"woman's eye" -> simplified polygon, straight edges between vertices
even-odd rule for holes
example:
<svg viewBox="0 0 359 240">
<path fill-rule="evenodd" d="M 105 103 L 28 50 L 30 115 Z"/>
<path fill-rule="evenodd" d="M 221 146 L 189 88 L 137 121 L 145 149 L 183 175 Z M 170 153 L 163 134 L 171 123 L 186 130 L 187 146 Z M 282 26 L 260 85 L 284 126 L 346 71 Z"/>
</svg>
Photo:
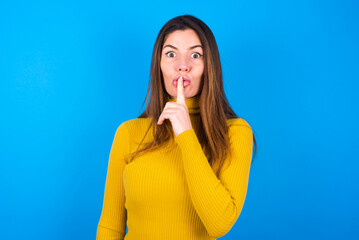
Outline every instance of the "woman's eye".
<svg viewBox="0 0 359 240">
<path fill-rule="evenodd" d="M 172 58 L 176 56 L 177 55 L 173 52 L 167 52 L 166 54 L 167 56 Z"/>
<path fill-rule="evenodd" d="M 202 55 L 196 52 L 197 53 L 193 53 L 191 56 L 191 57 L 196 59 L 201 57 Z"/>
</svg>

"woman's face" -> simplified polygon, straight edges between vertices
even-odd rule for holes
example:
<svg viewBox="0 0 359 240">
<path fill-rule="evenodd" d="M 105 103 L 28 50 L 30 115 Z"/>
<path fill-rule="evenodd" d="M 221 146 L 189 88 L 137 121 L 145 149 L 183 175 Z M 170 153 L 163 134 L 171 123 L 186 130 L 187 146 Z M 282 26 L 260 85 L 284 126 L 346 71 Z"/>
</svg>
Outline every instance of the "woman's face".
<svg viewBox="0 0 359 240">
<path fill-rule="evenodd" d="M 196 32 L 190 28 L 185 30 L 177 30 L 167 35 L 162 49 L 160 65 L 164 81 L 165 88 L 168 94 L 173 98 L 177 98 L 177 82 L 179 77 L 182 76 L 183 80 L 184 92 L 185 98 L 189 98 L 198 94 L 204 69 L 203 48 L 200 40 Z"/>
</svg>

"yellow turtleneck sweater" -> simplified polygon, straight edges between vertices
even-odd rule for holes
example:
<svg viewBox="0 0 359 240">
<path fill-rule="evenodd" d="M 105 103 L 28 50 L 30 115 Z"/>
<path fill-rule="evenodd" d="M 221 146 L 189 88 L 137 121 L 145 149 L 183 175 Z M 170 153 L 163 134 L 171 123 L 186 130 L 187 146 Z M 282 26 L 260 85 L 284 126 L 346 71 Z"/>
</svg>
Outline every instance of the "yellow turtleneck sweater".
<svg viewBox="0 0 359 240">
<path fill-rule="evenodd" d="M 121 123 L 116 132 L 110 154 L 105 189 L 103 208 L 97 231 L 97 240 L 121 239 L 134 240 L 212 240 L 223 236 L 229 231 L 236 221 L 242 209 L 246 196 L 252 153 L 252 144 L 253 138 L 252 131 L 248 123 L 241 118 L 227 120 L 232 154 L 231 165 L 221 172 L 219 180 L 215 175 L 203 151 L 195 133 L 199 123 L 199 100 L 197 96 L 185 100 L 188 108 L 193 129 L 185 131 L 178 135 L 172 144 L 168 144 L 161 149 L 147 153 L 126 164 L 125 157 L 136 150 L 150 123 L 150 118 L 138 118 Z M 144 142 L 149 142 L 153 137 L 152 132 L 148 132 Z M 126 224 L 128 231 L 126 235 Z"/>
</svg>

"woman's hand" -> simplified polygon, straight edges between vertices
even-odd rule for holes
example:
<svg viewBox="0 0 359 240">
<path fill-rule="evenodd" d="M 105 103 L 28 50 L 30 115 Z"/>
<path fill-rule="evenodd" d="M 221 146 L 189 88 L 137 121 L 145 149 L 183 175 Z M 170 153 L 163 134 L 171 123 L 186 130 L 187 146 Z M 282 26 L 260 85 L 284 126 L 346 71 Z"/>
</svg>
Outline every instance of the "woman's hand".
<svg viewBox="0 0 359 240">
<path fill-rule="evenodd" d="M 190 117 L 188 111 L 188 109 L 185 103 L 185 99 L 183 87 L 183 80 L 182 76 L 178 79 L 177 90 L 177 101 L 175 102 L 167 102 L 161 114 L 157 123 L 157 124 L 161 125 L 165 119 L 169 119 L 171 122 L 175 136 L 177 136 L 183 132 L 192 128 Z"/>
</svg>

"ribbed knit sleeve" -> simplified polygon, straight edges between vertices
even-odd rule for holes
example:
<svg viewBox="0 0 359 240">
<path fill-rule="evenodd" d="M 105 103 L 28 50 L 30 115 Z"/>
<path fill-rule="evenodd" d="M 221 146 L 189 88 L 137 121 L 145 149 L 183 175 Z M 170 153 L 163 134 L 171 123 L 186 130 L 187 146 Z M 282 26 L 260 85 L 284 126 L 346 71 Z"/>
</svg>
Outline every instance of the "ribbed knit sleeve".
<svg viewBox="0 0 359 240">
<path fill-rule="evenodd" d="M 203 224 L 211 237 L 218 238 L 224 236 L 232 227 L 236 221 L 242 209 L 245 200 L 249 175 L 253 144 L 253 138 L 252 131 L 247 122 L 239 118 L 237 122 L 230 127 L 229 132 L 230 144 L 232 155 L 231 164 L 222 173 L 220 179 L 217 178 L 210 165 L 202 149 L 194 130 L 192 129 L 183 132 L 176 137 L 175 140 L 181 150 L 184 171 L 192 203 Z"/>
<path fill-rule="evenodd" d="M 125 197 L 125 193 L 123 183 L 123 178 L 122 176 L 124 168 L 126 164 L 124 160 L 129 151 L 129 143 L 128 145 L 129 134 L 123 122 L 118 128 L 115 135 L 111 149 L 108 165 L 102 213 L 98 224 L 96 240 L 124 239 L 126 232 L 126 220 Z"/>
</svg>

